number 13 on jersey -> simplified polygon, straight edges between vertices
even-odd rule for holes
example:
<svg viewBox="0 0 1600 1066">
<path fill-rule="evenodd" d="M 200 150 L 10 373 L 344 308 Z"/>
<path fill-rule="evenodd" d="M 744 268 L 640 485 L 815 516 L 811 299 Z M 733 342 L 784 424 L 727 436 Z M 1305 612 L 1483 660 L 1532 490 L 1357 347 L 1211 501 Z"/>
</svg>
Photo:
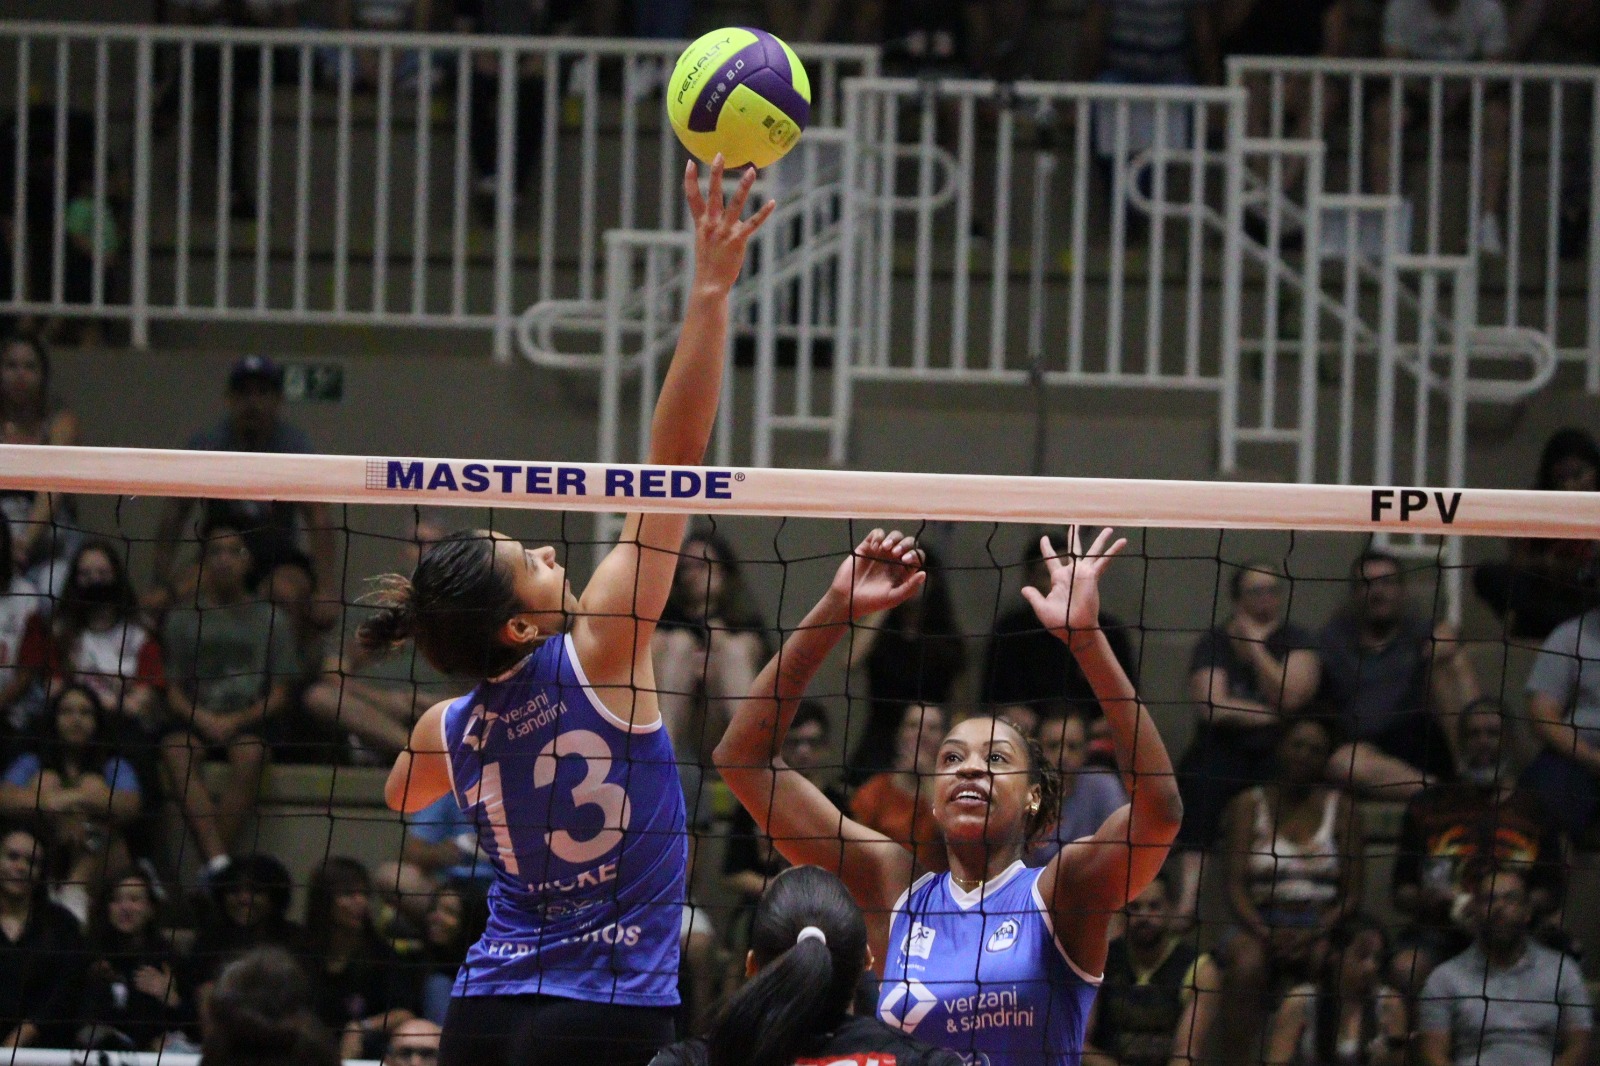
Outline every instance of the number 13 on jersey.
<svg viewBox="0 0 1600 1066">
<path fill-rule="evenodd" d="M 573 757 L 583 760 L 584 776 L 571 790 L 570 801 L 574 810 L 589 807 L 599 807 L 602 827 L 586 838 L 581 838 L 564 828 L 549 828 L 543 833 L 545 844 L 557 858 L 574 865 L 589 865 L 618 847 L 631 820 L 631 803 L 623 786 L 607 781 L 613 762 L 610 748 L 602 737 L 590 730 L 577 730 L 559 734 L 546 743 L 535 759 L 531 784 L 533 790 L 554 787 L 560 758 Z M 501 765 L 496 762 L 483 763 L 477 782 L 462 794 L 467 806 L 478 808 L 482 819 L 488 824 L 496 859 L 510 877 L 522 876 L 507 815 Z M 474 708 L 474 722 L 468 727 L 466 741 L 472 747 L 478 723 L 489 725 L 479 708 Z"/>
</svg>

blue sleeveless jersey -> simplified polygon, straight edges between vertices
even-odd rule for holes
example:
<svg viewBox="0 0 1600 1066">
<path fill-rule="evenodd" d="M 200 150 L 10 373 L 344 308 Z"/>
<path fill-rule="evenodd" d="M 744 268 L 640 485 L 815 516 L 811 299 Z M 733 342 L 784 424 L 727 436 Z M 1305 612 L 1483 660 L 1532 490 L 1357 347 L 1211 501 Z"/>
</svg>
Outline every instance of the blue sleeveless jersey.
<svg viewBox="0 0 1600 1066">
<path fill-rule="evenodd" d="M 454 996 L 544 994 L 595 1002 L 640 1006 L 675 1006 L 687 858 L 685 808 L 668 733 L 659 726 L 635 729 L 605 708 L 584 677 L 569 636 L 548 640 L 508 676 L 485 682 L 446 708 L 442 729 L 456 801 L 476 827 L 479 846 L 494 867 L 487 931 L 469 952 L 454 986 Z"/>
<path fill-rule="evenodd" d="M 1042 870 L 1025 868 L 1020 860 L 983 888 L 969 893 L 956 887 L 947 874 L 923 876 L 897 903 L 893 916 L 879 1007 L 880 1019 L 922 1040 L 961 1053 L 972 1066 L 1075 1066 L 1080 1062 L 1085 1032 L 1100 979 L 1082 974 L 1060 948 L 1036 886 Z"/>
</svg>

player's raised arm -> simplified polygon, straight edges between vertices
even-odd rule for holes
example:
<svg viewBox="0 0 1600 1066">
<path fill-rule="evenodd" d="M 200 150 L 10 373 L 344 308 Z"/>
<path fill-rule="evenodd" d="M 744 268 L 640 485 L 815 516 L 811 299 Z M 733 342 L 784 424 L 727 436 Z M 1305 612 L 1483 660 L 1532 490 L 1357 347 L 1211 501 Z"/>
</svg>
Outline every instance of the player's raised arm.
<svg viewBox="0 0 1600 1066">
<path fill-rule="evenodd" d="M 1024 587 L 1023 592 L 1043 625 L 1067 643 L 1095 693 L 1111 731 L 1118 766 L 1131 801 L 1113 814 L 1092 837 L 1066 845 L 1047 865 L 1037 887 L 1050 906 L 1057 937 L 1077 964 L 1096 969 L 1105 957 L 1106 930 L 1110 917 L 1156 878 L 1181 825 L 1182 806 L 1170 757 L 1152 718 L 1114 654 L 1100 625 L 1099 576 L 1127 541 L 1110 542 L 1112 530 L 1103 530 L 1085 553 L 1074 526 L 1067 559 L 1060 558 L 1046 537 L 1042 542 L 1044 558 L 1052 577 L 1049 595 Z"/>
<path fill-rule="evenodd" d="M 713 755 L 725 782 L 786 859 L 797 865 L 816 865 L 839 875 L 859 903 L 869 911 L 886 909 L 911 880 L 913 856 L 904 847 L 846 817 L 820 789 L 786 764 L 780 751 L 801 699 L 825 658 L 856 618 L 895 606 L 916 594 L 927 578 L 913 537 L 874 530 L 840 566 L 828 590 L 757 677 Z"/>
<path fill-rule="evenodd" d="M 731 199 L 724 203 L 722 157 L 711 164 L 709 190 L 702 194 L 697 166 L 691 160 L 685 171 L 685 194 L 695 230 L 694 275 L 683 327 L 655 407 L 648 462 L 653 465 L 697 465 L 703 460 L 715 420 L 724 372 L 730 310 L 728 296 L 743 266 L 748 241 L 776 208 L 770 200 L 748 218 L 742 217 L 757 172 L 747 169 Z M 638 670 L 649 669 L 649 641 L 669 594 L 686 523 L 684 515 L 629 515 L 618 544 L 597 569 L 579 602 L 579 618 L 572 635 L 585 671 L 595 686 L 639 686 L 647 680 Z"/>
</svg>

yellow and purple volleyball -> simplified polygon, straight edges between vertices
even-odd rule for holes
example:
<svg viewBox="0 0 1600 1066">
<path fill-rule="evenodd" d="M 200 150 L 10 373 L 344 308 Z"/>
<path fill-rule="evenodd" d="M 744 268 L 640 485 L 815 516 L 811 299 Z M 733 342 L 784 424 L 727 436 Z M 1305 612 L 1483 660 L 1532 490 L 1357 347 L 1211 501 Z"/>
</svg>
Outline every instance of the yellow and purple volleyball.
<svg viewBox="0 0 1600 1066">
<path fill-rule="evenodd" d="M 758 29 L 737 27 L 716 30 L 695 40 L 677 61 L 667 93 L 668 118 L 681 141 L 692 154 L 708 163 L 719 151 L 730 168 L 752 165 L 765 168 L 783 157 L 797 142 L 810 117 L 810 80 L 794 51 L 778 37 Z"/>
</svg>

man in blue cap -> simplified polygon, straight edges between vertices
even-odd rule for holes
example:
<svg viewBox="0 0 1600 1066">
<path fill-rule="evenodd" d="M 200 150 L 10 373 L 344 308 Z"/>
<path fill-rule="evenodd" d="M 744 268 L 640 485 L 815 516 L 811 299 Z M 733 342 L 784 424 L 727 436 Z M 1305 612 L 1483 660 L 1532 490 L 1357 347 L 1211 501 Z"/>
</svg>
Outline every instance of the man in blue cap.
<svg viewBox="0 0 1600 1066">
<path fill-rule="evenodd" d="M 302 526 L 310 549 L 310 570 L 318 586 L 326 589 L 335 571 L 334 533 L 324 504 L 275 501 L 205 500 L 201 527 L 226 526 L 240 531 L 252 556 L 251 585 L 258 585 L 282 564 L 305 565 L 306 553 L 301 546 Z M 307 454 L 316 452 L 307 434 L 281 417 L 284 369 L 268 357 L 250 354 L 234 362 L 227 379 L 227 416 L 218 424 L 193 434 L 185 446 L 191 450 Z M 161 607 L 170 602 L 178 579 L 174 567 L 185 524 L 196 501 L 185 497 L 172 499 L 157 534 L 153 577 Z"/>
</svg>

